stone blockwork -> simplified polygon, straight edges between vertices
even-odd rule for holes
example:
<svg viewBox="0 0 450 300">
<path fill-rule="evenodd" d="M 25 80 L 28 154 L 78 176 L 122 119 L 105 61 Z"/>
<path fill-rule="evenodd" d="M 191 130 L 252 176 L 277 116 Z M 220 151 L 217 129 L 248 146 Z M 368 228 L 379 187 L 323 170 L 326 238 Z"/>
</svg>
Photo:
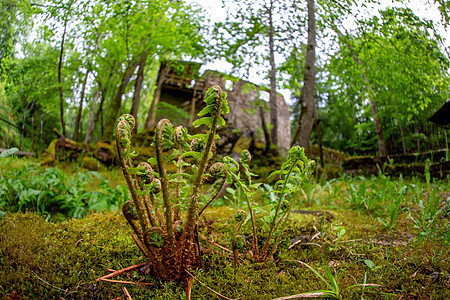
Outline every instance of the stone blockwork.
<svg viewBox="0 0 450 300">
<path fill-rule="evenodd" d="M 174 85 L 173 77 L 168 79 L 162 86 L 161 97 L 160 101 L 168 101 L 164 99 L 169 96 L 169 93 L 174 93 L 174 86 L 179 86 L 179 89 L 183 89 L 184 95 L 191 95 L 189 101 L 192 105 L 186 105 L 186 98 L 180 99 L 180 103 L 179 107 L 183 107 L 188 112 L 193 113 L 194 109 L 187 110 L 188 107 L 193 108 L 192 101 L 195 101 L 195 115 L 202 107 L 202 98 L 198 96 L 200 91 L 203 94 L 210 87 L 214 85 L 219 85 L 223 90 L 227 92 L 229 105 L 231 110 L 230 114 L 226 117 L 227 123 L 236 129 L 240 130 L 243 135 L 254 138 L 256 142 L 265 142 L 261 116 L 262 111 L 268 125 L 270 121 L 270 113 L 268 99 L 262 95 L 269 92 L 256 85 L 247 81 L 234 78 L 219 72 L 208 70 L 201 75 L 193 76 L 193 82 L 191 86 L 184 84 Z M 290 129 L 290 113 L 289 108 L 282 96 L 278 94 L 277 98 L 278 114 L 278 130 L 277 134 L 279 151 L 286 152 L 290 147 L 291 130 Z M 173 105 L 173 96 L 170 99 Z M 185 81 L 184 76 L 179 76 Z"/>
</svg>

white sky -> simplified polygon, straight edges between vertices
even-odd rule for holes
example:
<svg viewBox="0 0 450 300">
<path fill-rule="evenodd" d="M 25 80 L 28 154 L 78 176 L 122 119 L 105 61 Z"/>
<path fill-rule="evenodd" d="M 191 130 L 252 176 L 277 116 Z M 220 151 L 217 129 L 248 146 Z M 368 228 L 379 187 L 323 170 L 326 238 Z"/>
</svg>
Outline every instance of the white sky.
<svg viewBox="0 0 450 300">
<path fill-rule="evenodd" d="M 380 4 L 372 6 L 371 10 L 375 13 L 379 10 L 394 6 L 397 7 L 407 6 L 418 16 L 424 19 L 433 20 L 438 32 L 445 41 L 446 47 L 450 48 L 450 36 L 448 31 L 442 26 L 440 13 L 434 0 L 411 0 L 406 5 L 390 0 L 379 0 Z M 222 0 L 191 0 L 189 1 L 196 2 L 202 6 L 213 21 L 217 21 L 224 20 L 226 16 L 226 12 L 222 7 Z M 231 73 L 231 65 L 227 63 L 224 59 L 205 64 L 202 69 L 211 69 L 226 73 Z M 261 84 L 264 80 L 264 75 L 257 75 L 255 70 L 254 74 L 251 74 L 249 80 L 256 84 Z M 280 90 L 277 92 L 280 92 L 288 103 L 292 102 L 290 98 L 290 91 L 286 90 Z M 281 62 L 278 57 L 277 65 Z"/>
</svg>

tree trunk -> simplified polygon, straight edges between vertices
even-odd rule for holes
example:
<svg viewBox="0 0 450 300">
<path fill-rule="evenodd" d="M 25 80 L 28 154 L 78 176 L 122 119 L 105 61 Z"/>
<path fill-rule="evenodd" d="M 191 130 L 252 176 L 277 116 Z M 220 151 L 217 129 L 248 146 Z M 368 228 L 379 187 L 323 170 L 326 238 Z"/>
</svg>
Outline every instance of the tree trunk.
<svg viewBox="0 0 450 300">
<path fill-rule="evenodd" d="M 445 126 L 444 129 L 443 128 L 445 135 L 445 148 L 448 153 L 449 150 L 448 135 L 447 129 Z"/>
<path fill-rule="evenodd" d="M 157 104 L 158 104 L 161 92 L 162 85 L 165 80 L 169 70 L 167 63 L 163 62 L 162 62 L 159 69 L 156 87 L 154 93 L 153 101 L 152 101 L 147 117 L 145 127 L 148 131 L 155 127 L 156 122 L 156 118 Z"/>
<path fill-rule="evenodd" d="M 271 134 L 271 142 L 277 145 L 278 141 L 277 139 L 278 133 L 278 105 L 277 101 L 276 80 L 276 70 L 274 54 L 275 49 L 274 48 L 274 37 L 273 14 L 273 0 L 270 1 L 269 16 L 269 52 L 270 74 L 270 95 L 269 99 L 270 107 L 270 119 L 272 127 Z"/>
<path fill-rule="evenodd" d="M 21 130 L 20 142 L 19 146 L 19 150 L 22 151 L 22 145 L 24 133 L 25 128 L 25 124 L 27 113 L 32 110 L 34 106 L 36 101 L 34 101 L 30 104 L 32 105 L 28 108 L 29 102 L 27 105 L 24 111 L 23 121 L 22 126 L 20 132 Z"/>
<path fill-rule="evenodd" d="M 406 154 L 406 145 L 404 135 L 403 127 L 400 121 L 399 123 L 399 127 L 401 135 L 401 140 L 402 144 L 403 154 Z"/>
<path fill-rule="evenodd" d="M 314 98 L 315 80 L 315 55 L 316 41 L 315 43 L 316 33 L 315 4 L 314 0 L 308 0 L 308 41 L 305 59 L 305 68 L 302 92 L 300 97 L 301 111 L 297 128 L 291 145 L 297 144 L 305 148 L 306 155 L 310 155 L 310 136 L 317 117 L 317 111 Z"/>
<path fill-rule="evenodd" d="M 83 83 L 83 85 L 81 93 L 79 106 L 75 123 L 75 126 L 73 138 L 74 141 L 78 141 L 80 134 L 80 126 L 82 114 L 84 98 L 85 96 L 85 92 L 87 80 L 90 72 L 90 70 L 89 69 L 86 73 Z"/>
<path fill-rule="evenodd" d="M 103 105 L 106 101 L 106 96 L 102 91 L 101 96 L 101 98 L 100 105 L 98 109 L 98 115 L 100 119 L 100 128 L 97 141 L 98 140 L 100 140 L 103 135 L 104 129 L 104 108 L 103 110 L 104 105 Z M 98 119 L 97 120 L 98 122 Z"/>
<path fill-rule="evenodd" d="M 441 134 L 439 126 L 436 126 L 436 137 L 438 146 L 438 150 L 441 150 L 442 149 L 441 144 Z M 420 144 L 419 145 L 420 147 Z"/>
<path fill-rule="evenodd" d="M 104 128 L 103 123 L 104 125 L 104 104 L 108 98 L 114 84 L 117 74 L 116 69 L 118 68 L 115 60 L 113 60 L 108 77 L 105 81 L 105 86 L 102 82 L 101 78 L 97 77 L 97 81 L 101 97 L 100 104 L 96 115 L 96 119 L 94 119 L 94 130 L 100 118 L 100 128 L 98 132 L 98 140 L 100 140 L 103 135 Z"/>
<path fill-rule="evenodd" d="M 30 150 L 33 151 L 34 139 L 33 128 L 34 130 L 34 123 L 35 119 L 33 115 L 31 118 L 31 132 L 32 134 L 31 139 L 31 143 Z"/>
<path fill-rule="evenodd" d="M 424 123 L 425 129 L 425 131 L 427 139 L 428 149 L 431 150 L 431 146 L 430 135 L 426 119 Z"/>
<path fill-rule="evenodd" d="M 240 102 L 242 91 L 243 82 L 240 80 L 239 80 L 234 84 L 233 85 L 233 92 L 235 96 L 235 102 L 233 105 L 233 109 L 231 110 L 233 114 L 232 114 L 230 122 L 234 128 L 238 128 L 236 120 L 237 120 L 237 113 Z"/>
<path fill-rule="evenodd" d="M 369 91 L 371 95 L 370 103 L 372 115 L 374 122 L 375 130 L 376 132 L 379 151 L 379 157 L 386 157 L 387 153 L 385 145 L 381 123 L 378 112 L 377 103 L 375 99 L 374 98 L 374 94 L 370 84 L 369 85 Z"/>
<path fill-rule="evenodd" d="M 99 117 L 100 109 L 97 110 L 97 113 L 95 113 L 96 109 L 97 109 L 97 105 L 100 92 L 98 89 L 94 95 L 89 119 L 88 124 L 86 129 L 86 133 L 84 143 L 88 144 L 92 142 L 93 135 L 98 118 Z"/>
<path fill-rule="evenodd" d="M 417 135 L 417 145 L 418 151 L 420 154 L 421 150 L 420 137 L 419 132 L 419 128 L 417 120 L 417 118 L 414 123 L 415 131 Z"/>
<path fill-rule="evenodd" d="M 116 124 L 117 118 L 121 108 L 122 102 L 122 97 L 124 94 L 127 86 L 132 75 L 134 71 L 137 66 L 137 64 L 133 62 L 129 62 L 125 71 L 118 89 L 114 97 L 111 102 L 109 111 L 105 119 L 104 130 L 102 136 L 102 140 L 108 140 L 113 138 L 113 135 Z"/>
<path fill-rule="evenodd" d="M 135 84 L 135 88 L 132 101 L 132 105 L 130 113 L 135 119 L 135 126 L 133 130 L 134 133 L 138 132 L 137 131 L 138 123 L 137 125 L 138 117 L 137 118 L 140 101 L 140 96 L 142 88 L 144 77 L 144 71 L 146 62 L 148 55 L 146 52 L 142 55 L 141 61 L 140 59 L 139 63 L 139 67 Z"/>
<path fill-rule="evenodd" d="M 44 124 L 43 120 L 44 112 L 41 113 L 40 124 L 40 141 L 42 141 L 43 131 L 43 122 Z"/>
<path fill-rule="evenodd" d="M 71 3 L 70 1 L 68 10 L 66 16 L 65 14 L 64 29 L 61 41 L 59 60 L 58 67 L 58 84 L 59 88 L 60 106 L 60 112 L 61 124 L 64 137 L 66 135 L 64 116 L 64 101 L 62 85 L 61 73 L 63 56 L 64 51 L 65 35 L 66 37 L 68 18 L 68 14 L 70 13 L 70 9 L 72 2 Z"/>
<path fill-rule="evenodd" d="M 323 151 L 322 140 L 320 126 L 320 120 L 321 119 L 317 118 L 316 125 L 316 131 L 318 138 L 319 151 L 320 159 L 320 164 L 323 169 L 324 167 L 324 158 Z"/>
<path fill-rule="evenodd" d="M 6 149 L 9 149 L 9 137 L 10 129 L 11 125 L 9 124 L 8 123 L 8 127 L 6 139 Z"/>
<path fill-rule="evenodd" d="M 61 124 L 64 137 L 66 134 L 65 128 L 64 113 L 64 100 L 62 87 L 61 72 L 62 65 L 64 41 L 66 32 L 66 21 L 64 28 L 63 37 L 62 37 L 60 53 L 59 59 L 58 70 L 58 83 L 59 87 L 60 107 L 60 114 Z"/>
<path fill-rule="evenodd" d="M 263 132 L 264 132 L 265 142 L 266 143 L 265 148 L 263 153 L 264 155 L 268 153 L 270 149 L 271 141 L 271 137 L 268 128 L 265 116 L 265 103 L 263 100 L 259 99 L 259 110 L 261 121 Z M 259 94 L 259 86 L 258 89 L 257 93 Z"/>
</svg>

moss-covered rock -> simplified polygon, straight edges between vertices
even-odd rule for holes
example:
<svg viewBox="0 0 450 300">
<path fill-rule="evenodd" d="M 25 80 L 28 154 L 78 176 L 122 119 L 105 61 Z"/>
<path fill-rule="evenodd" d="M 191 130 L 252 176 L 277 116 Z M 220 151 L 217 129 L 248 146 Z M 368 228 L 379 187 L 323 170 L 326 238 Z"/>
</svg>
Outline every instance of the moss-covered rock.
<svg viewBox="0 0 450 300">
<path fill-rule="evenodd" d="M 85 155 L 87 156 L 83 156 L 80 163 L 81 167 L 85 168 L 92 171 L 97 171 L 101 169 L 102 169 L 102 164 L 95 158 Z"/>
<path fill-rule="evenodd" d="M 95 158 L 107 166 L 110 166 L 117 163 L 118 161 L 118 156 L 115 141 L 100 141 L 96 143 L 95 149 L 93 154 Z"/>
<path fill-rule="evenodd" d="M 239 153 L 244 150 L 248 150 L 249 149 L 252 142 L 252 138 L 248 137 L 244 135 L 241 135 L 236 142 L 233 147 L 232 150 L 233 153 Z"/>
<path fill-rule="evenodd" d="M 58 139 L 54 139 L 49 145 L 45 152 L 41 155 L 41 160 L 40 162 L 41 166 L 52 166 L 55 164 L 56 156 L 55 154 L 56 150 L 56 144 L 58 141 Z"/>
</svg>

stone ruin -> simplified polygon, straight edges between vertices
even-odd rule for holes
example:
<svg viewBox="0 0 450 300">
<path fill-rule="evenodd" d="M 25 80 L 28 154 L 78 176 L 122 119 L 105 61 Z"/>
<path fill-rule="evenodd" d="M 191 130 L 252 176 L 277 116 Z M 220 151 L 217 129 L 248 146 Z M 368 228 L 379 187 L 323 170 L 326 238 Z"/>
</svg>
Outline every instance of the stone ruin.
<svg viewBox="0 0 450 300">
<path fill-rule="evenodd" d="M 227 92 L 227 97 L 231 112 L 226 116 L 227 124 L 233 128 L 241 131 L 242 134 L 253 139 L 257 142 L 265 143 L 264 134 L 262 127 L 261 114 L 263 112 L 267 125 L 270 121 L 270 115 L 268 91 L 257 85 L 216 71 L 208 70 L 200 74 L 199 70 L 202 64 L 191 62 L 178 62 L 170 66 L 166 72 L 162 83 L 158 102 L 165 102 L 185 110 L 189 115 L 189 119 L 186 118 L 177 120 L 181 125 L 188 127 L 191 126 L 203 104 L 202 98 L 207 89 L 214 85 L 219 85 L 223 90 Z M 290 113 L 289 108 L 282 96 L 278 93 L 277 97 L 278 115 L 278 129 L 277 131 L 278 149 L 285 153 L 290 147 L 291 134 L 290 121 Z M 164 114 L 164 109 L 158 109 L 158 119 L 167 118 L 171 119 L 170 116 Z M 263 109 L 259 109 L 261 105 Z"/>
<path fill-rule="evenodd" d="M 260 87 L 247 81 L 238 79 L 219 72 L 208 70 L 200 74 L 201 63 L 185 62 L 175 62 L 177 63 L 162 64 L 158 77 L 154 100 L 158 105 L 154 115 L 155 123 L 164 118 L 168 118 L 175 126 L 182 125 L 190 128 L 194 131 L 192 124 L 197 117 L 198 112 L 204 107 L 203 97 L 207 89 L 214 85 L 219 85 L 226 93 L 231 112 L 224 117 L 228 124 L 217 133 L 223 138 L 216 140 L 217 154 L 236 156 L 243 149 L 253 150 L 253 154 L 260 158 L 259 164 L 268 166 L 267 174 L 280 163 L 278 153 L 287 153 L 290 147 L 290 113 L 289 108 L 280 94 L 277 98 L 278 103 L 278 149 L 262 154 L 265 143 L 261 114 L 263 114 L 268 125 L 270 114 L 267 91 Z M 115 145 L 113 141 L 98 141 L 95 146 L 81 144 L 69 140 L 57 133 L 58 138 L 53 141 L 41 158 L 41 165 L 52 165 L 58 160 L 73 159 L 79 159 L 82 166 L 91 170 L 97 170 L 103 166 L 109 166 L 117 163 Z M 151 145 L 153 130 L 144 130 L 134 135 L 134 141 L 139 153 L 139 159 L 144 160 L 154 155 L 154 149 Z"/>
</svg>

